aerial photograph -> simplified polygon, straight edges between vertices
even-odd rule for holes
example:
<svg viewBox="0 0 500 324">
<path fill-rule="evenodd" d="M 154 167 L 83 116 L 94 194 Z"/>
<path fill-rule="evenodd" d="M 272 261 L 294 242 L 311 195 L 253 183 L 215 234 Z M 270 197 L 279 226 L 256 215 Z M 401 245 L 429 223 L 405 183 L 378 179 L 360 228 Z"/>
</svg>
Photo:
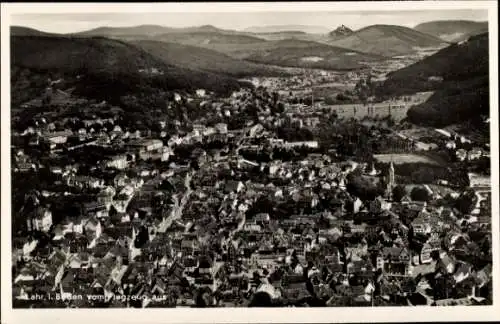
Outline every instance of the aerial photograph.
<svg viewBox="0 0 500 324">
<path fill-rule="evenodd" d="M 377 11 L 161 12 L 27 13 L 10 16 L 10 106 L 11 252 L 12 308 L 146 308 L 460 306 L 493 305 L 492 203 L 490 145 L 490 91 L 488 10 L 453 10 Z"/>
</svg>

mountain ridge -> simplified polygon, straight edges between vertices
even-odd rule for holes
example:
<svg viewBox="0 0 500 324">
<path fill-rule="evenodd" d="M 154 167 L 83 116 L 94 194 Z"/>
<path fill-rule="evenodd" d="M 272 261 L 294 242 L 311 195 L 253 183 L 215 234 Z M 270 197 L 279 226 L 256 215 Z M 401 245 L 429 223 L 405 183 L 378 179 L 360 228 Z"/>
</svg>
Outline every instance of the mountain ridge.
<svg viewBox="0 0 500 324">
<path fill-rule="evenodd" d="M 134 35 L 151 36 L 164 34 L 203 33 L 239 34 L 244 34 L 234 30 L 221 29 L 212 25 L 207 25 L 184 27 L 170 27 L 158 25 L 136 25 L 138 26 L 120 27 L 100 27 L 78 33 L 74 33 L 75 35 L 96 36 L 113 36 Z"/>
<path fill-rule="evenodd" d="M 453 20 L 437 20 L 416 25 L 414 29 L 440 38 L 452 42 L 458 42 L 463 41 L 472 36 L 478 35 L 488 31 L 488 22 L 486 21 Z"/>
<path fill-rule="evenodd" d="M 57 37 L 61 37 L 63 34 L 52 33 L 48 32 L 41 31 L 37 29 L 23 26 L 12 25 L 14 26 L 10 26 L 10 36 L 36 36 Z"/>
<path fill-rule="evenodd" d="M 271 33 L 291 31 L 301 31 L 306 33 L 317 34 L 327 34 L 330 30 L 327 28 L 322 26 L 300 25 L 271 25 L 267 26 L 254 26 L 248 27 L 242 30 L 243 32 L 256 33 Z"/>
<path fill-rule="evenodd" d="M 327 43 L 335 46 L 347 48 L 362 52 L 382 55 L 387 56 L 393 56 L 409 54 L 415 52 L 415 48 L 436 47 L 444 45 L 446 42 L 434 36 L 422 33 L 407 27 L 395 25 L 376 24 L 361 28 L 346 36 L 334 37 L 327 40 Z"/>
</svg>

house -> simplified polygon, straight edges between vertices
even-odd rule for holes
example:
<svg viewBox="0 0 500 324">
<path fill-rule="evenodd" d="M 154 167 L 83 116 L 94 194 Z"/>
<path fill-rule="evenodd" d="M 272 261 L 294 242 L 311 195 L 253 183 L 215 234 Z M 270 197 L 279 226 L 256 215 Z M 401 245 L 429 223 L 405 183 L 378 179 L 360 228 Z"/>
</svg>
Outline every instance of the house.
<svg viewBox="0 0 500 324">
<path fill-rule="evenodd" d="M 151 165 L 147 164 L 142 164 L 144 165 L 138 165 L 135 169 L 136 175 L 140 177 L 150 177 L 155 176 L 160 172 Z"/>
<path fill-rule="evenodd" d="M 63 277 L 65 268 L 65 264 L 67 263 L 68 257 L 66 253 L 61 250 L 55 250 L 49 257 L 47 261 L 47 269 L 50 274 L 53 275 L 54 281 L 54 286 L 57 286 Z"/>
<path fill-rule="evenodd" d="M 54 166 L 50 167 L 50 172 L 54 174 L 59 174 L 59 175 L 63 173 L 63 169 L 61 167 L 57 166 Z"/>
<path fill-rule="evenodd" d="M 231 193 L 233 192 L 238 193 L 243 190 L 245 186 L 244 185 L 241 181 L 230 180 L 226 182 L 224 186 L 224 192 L 227 193 Z"/>
<path fill-rule="evenodd" d="M 478 287 L 481 288 L 487 285 L 492 279 L 492 266 L 493 265 L 489 264 L 484 267 L 484 268 L 477 272 L 476 276 L 478 283 Z"/>
<path fill-rule="evenodd" d="M 487 228 L 491 227 L 491 216 L 487 216 L 489 215 L 485 216 L 479 216 L 478 215 L 476 224 L 481 227 L 485 227 Z"/>
<path fill-rule="evenodd" d="M 359 212 L 363 205 L 363 203 L 360 199 L 356 197 L 356 198 L 353 202 L 353 213 L 355 214 Z"/>
<path fill-rule="evenodd" d="M 110 168 L 114 168 L 120 170 L 127 168 L 128 164 L 128 160 L 126 155 L 117 155 L 113 157 L 106 162 L 106 166 Z"/>
<path fill-rule="evenodd" d="M 374 201 L 370 202 L 370 211 L 373 212 L 378 212 L 384 210 L 390 210 L 391 206 L 391 204 L 381 197 L 377 197 Z"/>
<path fill-rule="evenodd" d="M 467 151 L 463 149 L 459 149 L 455 152 L 456 154 L 456 156 L 459 161 L 465 161 L 467 158 Z"/>
<path fill-rule="evenodd" d="M 270 219 L 270 217 L 268 213 L 259 213 L 255 215 L 254 215 L 252 219 L 253 222 L 257 224 L 265 224 L 269 223 Z"/>
<path fill-rule="evenodd" d="M 185 255 L 192 255 L 199 247 L 199 241 L 195 238 L 189 237 L 185 237 L 187 238 L 182 239 L 180 248 L 184 256 Z"/>
<path fill-rule="evenodd" d="M 194 128 L 192 133 L 190 134 L 194 137 L 203 136 L 210 136 L 216 134 L 217 132 L 216 128 L 212 127 L 207 127 L 203 126 L 202 128 Z M 219 132 L 220 135 L 223 132 Z M 221 125 L 223 125 L 222 123 Z"/>
<path fill-rule="evenodd" d="M 262 226 L 258 224 L 252 223 L 245 223 L 243 227 L 243 231 L 250 232 L 261 232 L 262 230 Z"/>
<path fill-rule="evenodd" d="M 491 186 L 491 179 L 489 176 L 485 176 L 473 173 L 469 173 L 468 175 L 469 179 L 469 186 L 474 189 L 490 188 Z"/>
<path fill-rule="evenodd" d="M 408 205 L 412 203 L 412 201 L 410 197 L 408 196 L 410 195 L 404 195 L 401 200 L 401 204 L 404 205 Z"/>
<path fill-rule="evenodd" d="M 311 296 L 306 287 L 305 279 L 302 273 L 298 274 L 286 274 L 282 277 L 281 282 L 281 296 L 291 301 L 295 300 L 299 300 L 306 297 Z"/>
<path fill-rule="evenodd" d="M 375 288 L 374 284 L 370 282 L 369 282 L 364 285 L 351 286 L 351 296 L 355 297 L 355 302 L 357 301 L 362 303 L 371 301 Z"/>
<path fill-rule="evenodd" d="M 198 270 L 201 276 L 202 275 L 208 275 L 212 277 L 214 273 L 213 274 L 215 267 L 215 263 L 211 257 L 207 255 L 203 255 L 198 258 Z"/>
<path fill-rule="evenodd" d="M 443 208 L 441 211 L 441 218 L 442 218 L 446 221 L 456 221 L 457 219 L 456 215 L 455 217 L 455 212 L 450 208 Z"/>
<path fill-rule="evenodd" d="M 456 149 L 456 142 L 452 140 L 450 140 L 446 142 L 446 148 L 451 149 Z"/>
<path fill-rule="evenodd" d="M 430 240 L 424 244 L 420 253 L 420 263 L 424 263 L 423 264 L 432 262 L 432 258 L 431 256 L 433 251 L 440 251 L 441 247 L 441 242 L 438 240 Z"/>
<path fill-rule="evenodd" d="M 132 196 L 122 193 L 120 193 L 114 197 L 111 205 L 115 208 L 118 213 L 125 213 L 127 210 L 128 205 L 131 200 Z"/>
<path fill-rule="evenodd" d="M 43 134 L 43 137 L 44 141 L 50 144 L 63 144 L 67 142 L 68 137 L 72 135 L 73 134 L 70 130 L 66 130 L 64 131 L 54 132 Z"/>
<path fill-rule="evenodd" d="M 168 160 L 173 153 L 172 149 L 168 146 L 164 146 L 154 150 L 142 151 L 138 153 L 138 157 L 143 160 L 153 160 L 168 161 Z"/>
<path fill-rule="evenodd" d="M 361 273 L 370 272 L 370 273 L 374 270 L 373 267 L 372 263 L 367 259 L 357 259 L 359 260 L 354 260 L 350 261 L 347 265 L 347 273 L 350 274 L 356 273 L 357 274 Z"/>
<path fill-rule="evenodd" d="M 36 132 L 35 128 L 34 128 L 30 126 L 31 127 L 26 128 L 21 134 L 21 136 L 31 135 L 36 133 Z"/>
<path fill-rule="evenodd" d="M 86 233 L 89 240 L 90 241 L 95 239 L 96 240 L 101 236 L 103 229 L 101 223 L 98 219 L 92 219 L 94 218 L 90 219 L 84 224 L 84 228 Z"/>
<path fill-rule="evenodd" d="M 191 274 L 195 271 L 198 266 L 198 261 L 195 257 L 188 255 L 187 256 L 183 256 L 182 260 L 182 264 L 184 268 L 184 273 L 187 274 Z"/>
<path fill-rule="evenodd" d="M 24 162 L 19 162 L 17 163 L 16 164 L 16 168 L 13 170 L 16 172 L 28 172 L 32 170 L 36 170 L 36 165 L 32 163 Z"/>
<path fill-rule="evenodd" d="M 307 147 L 308 148 L 318 148 L 319 146 L 318 142 L 316 141 L 300 141 L 296 142 L 285 142 L 280 145 L 279 144 L 276 146 L 279 146 L 290 149 L 293 148 Z"/>
<path fill-rule="evenodd" d="M 466 278 L 460 281 L 455 283 L 456 290 L 456 294 L 455 298 L 473 297 L 477 297 L 477 293 L 478 283 L 475 276 L 469 275 Z"/>
<path fill-rule="evenodd" d="M 365 233 L 368 225 L 365 223 L 361 223 L 363 224 L 349 224 L 350 232 L 350 233 L 354 234 L 355 233 Z"/>
<path fill-rule="evenodd" d="M 27 218 L 27 227 L 28 231 L 37 231 L 48 232 L 52 225 L 52 212 L 47 208 L 45 208 L 40 206 L 34 210 Z"/>
<path fill-rule="evenodd" d="M 441 255 L 435 266 L 435 271 L 444 274 L 453 274 L 455 269 L 455 265 L 456 265 L 455 261 L 452 257 L 447 254 L 443 254 L 445 255 Z"/>
<path fill-rule="evenodd" d="M 98 203 L 102 203 L 106 205 L 107 209 L 109 209 L 113 201 L 113 198 L 116 194 L 116 192 L 114 188 L 112 187 L 105 187 L 107 188 L 102 189 L 97 196 L 97 201 Z"/>
<path fill-rule="evenodd" d="M 114 187 L 116 188 L 123 187 L 129 184 L 132 180 L 124 173 L 118 173 L 113 180 Z"/>
<path fill-rule="evenodd" d="M 40 137 L 38 136 L 34 136 L 30 138 L 28 144 L 30 146 L 36 146 L 40 145 Z"/>
<path fill-rule="evenodd" d="M 62 228 L 62 234 L 66 236 L 68 232 L 69 233 L 75 233 L 82 234 L 84 229 L 84 222 L 87 222 L 80 216 L 76 217 L 72 217 L 72 218 L 68 217 L 66 218 L 59 224 Z"/>
<path fill-rule="evenodd" d="M 377 256 L 376 261 L 376 265 L 377 269 L 381 269 L 386 275 L 391 276 L 406 276 L 411 275 L 412 270 L 411 263 L 411 259 L 410 252 L 406 248 L 402 247 L 384 247 Z"/>
<path fill-rule="evenodd" d="M 84 215 L 91 216 L 95 216 L 99 218 L 101 218 L 109 216 L 108 209 L 105 203 L 96 201 L 91 201 L 93 202 L 88 202 L 83 204 L 82 209 L 82 214 Z"/>
<path fill-rule="evenodd" d="M 228 130 L 228 127 L 226 123 L 218 123 L 215 125 L 215 129 L 221 134 L 227 134 Z"/>
<path fill-rule="evenodd" d="M 415 218 L 411 224 L 413 229 L 415 233 L 422 234 L 430 234 L 432 230 L 432 228 L 427 217 L 425 217 L 422 213 L 416 218 Z"/>
<path fill-rule="evenodd" d="M 26 241 L 22 247 L 22 255 L 24 260 L 26 260 L 31 259 L 31 253 L 34 251 L 38 244 L 38 240 L 34 239 L 30 239 L 29 241 Z"/>
<path fill-rule="evenodd" d="M 158 139 L 136 139 L 138 140 L 133 140 L 128 143 L 127 146 L 131 149 L 137 153 L 144 152 L 148 152 L 160 150 L 163 146 L 163 141 Z"/>
<path fill-rule="evenodd" d="M 473 271 L 472 265 L 464 262 L 458 262 L 456 266 L 456 270 L 453 275 L 454 278 L 456 283 L 459 283 L 463 281 L 468 278 L 472 273 L 472 269 Z"/>
<path fill-rule="evenodd" d="M 476 147 L 467 152 L 467 159 L 470 161 L 478 159 L 482 156 L 482 152 L 481 148 L 478 148 Z"/>
<path fill-rule="evenodd" d="M 102 188 L 104 185 L 104 180 L 89 176 L 71 176 L 67 178 L 67 185 L 82 188 L 89 188 L 93 189 Z"/>
<path fill-rule="evenodd" d="M 134 130 L 136 131 L 127 132 L 128 134 L 128 138 L 131 140 L 140 140 L 142 136 L 142 134 L 140 130 Z"/>
<path fill-rule="evenodd" d="M 197 89 L 196 91 L 196 95 L 199 97 L 205 97 L 206 95 L 206 90 L 204 89 Z"/>
<path fill-rule="evenodd" d="M 259 287 L 257 288 L 255 293 L 263 292 L 264 293 L 268 294 L 271 298 L 272 300 L 279 299 L 281 296 L 279 289 L 277 289 L 272 285 L 268 283 L 261 283 Z"/>
</svg>

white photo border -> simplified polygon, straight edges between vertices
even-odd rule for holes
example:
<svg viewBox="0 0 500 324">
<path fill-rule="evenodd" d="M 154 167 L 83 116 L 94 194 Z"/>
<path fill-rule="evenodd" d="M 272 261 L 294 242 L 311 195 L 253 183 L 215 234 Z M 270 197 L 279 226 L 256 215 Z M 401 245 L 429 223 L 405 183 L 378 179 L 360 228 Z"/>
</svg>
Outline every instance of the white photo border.
<svg viewBox="0 0 500 324">
<path fill-rule="evenodd" d="M 499 201 L 498 84 L 498 11 L 497 1 L 396 1 L 361 2 L 297 2 L 195 3 L 1 3 L 1 61 L 2 69 L 1 82 L 2 86 L 1 107 L 1 236 L 2 322 L 7 323 L 91 323 L 95 322 L 120 323 L 201 323 L 207 322 L 228 323 L 262 323 L 279 322 L 283 323 L 364 322 L 480 321 L 498 320 L 500 315 L 500 252 Z M 490 100 L 492 208 L 493 296 L 493 306 L 415 307 L 391 307 L 369 308 L 346 307 L 324 308 L 276 308 L 260 309 L 256 308 L 174 309 L 12 309 L 11 269 L 10 148 L 10 60 L 9 37 L 10 16 L 14 14 L 31 13 L 94 13 L 103 12 L 126 13 L 167 12 L 219 12 L 328 11 L 350 12 L 355 11 L 375 11 L 451 10 L 455 9 L 488 9 L 490 53 Z"/>
</svg>

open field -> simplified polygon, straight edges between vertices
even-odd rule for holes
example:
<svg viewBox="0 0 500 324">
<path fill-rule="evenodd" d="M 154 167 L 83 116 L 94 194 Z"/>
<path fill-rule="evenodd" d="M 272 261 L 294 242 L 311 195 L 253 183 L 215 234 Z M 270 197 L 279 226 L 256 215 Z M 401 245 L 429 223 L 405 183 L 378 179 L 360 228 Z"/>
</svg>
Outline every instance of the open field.
<svg viewBox="0 0 500 324">
<path fill-rule="evenodd" d="M 392 159 L 394 164 L 419 163 L 424 163 L 434 165 L 441 165 L 437 161 L 427 156 L 415 154 L 408 154 L 377 154 L 373 157 L 378 161 L 384 163 L 390 163 Z"/>
<path fill-rule="evenodd" d="M 427 127 L 413 126 L 412 128 L 400 130 L 399 129 L 398 133 L 408 138 L 411 138 L 415 140 L 418 140 L 422 138 L 429 137 L 436 137 L 436 138 L 441 136 L 432 128 Z"/>
</svg>

